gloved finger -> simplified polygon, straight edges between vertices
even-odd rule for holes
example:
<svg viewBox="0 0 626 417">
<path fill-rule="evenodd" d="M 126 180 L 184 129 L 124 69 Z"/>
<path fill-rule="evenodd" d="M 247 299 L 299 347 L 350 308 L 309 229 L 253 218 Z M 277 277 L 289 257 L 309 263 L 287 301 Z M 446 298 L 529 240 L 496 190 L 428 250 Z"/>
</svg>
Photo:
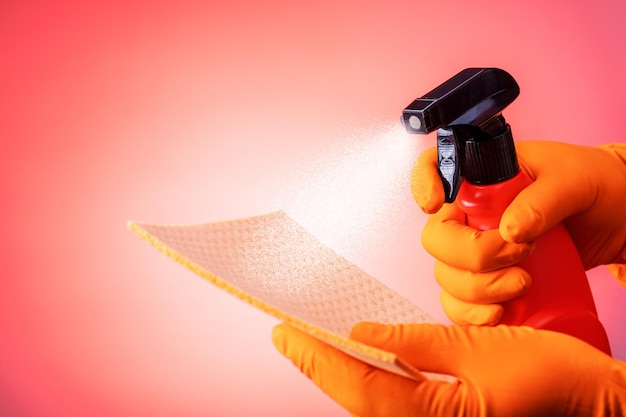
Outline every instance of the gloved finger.
<svg viewBox="0 0 626 417">
<path fill-rule="evenodd" d="M 466 397 L 463 393 L 464 385 L 435 380 L 414 381 L 373 367 L 338 350 L 305 333 L 285 324 L 275 326 L 272 335 L 272 340 L 277 349 L 328 395 L 352 414 L 362 417 L 413 417 L 417 415 L 424 416 L 451 416 L 456 415 Z"/>
<path fill-rule="evenodd" d="M 603 151 L 595 148 L 585 147 L 584 152 L 589 155 L 588 164 L 597 165 L 595 168 L 587 166 L 582 170 L 575 166 L 581 159 L 567 156 L 573 152 L 583 152 L 583 148 L 568 144 L 552 142 L 542 142 L 542 152 L 537 152 L 532 142 L 519 142 L 518 147 L 521 167 L 535 181 L 519 193 L 503 214 L 500 224 L 500 232 L 505 240 L 518 243 L 532 241 L 568 217 L 583 212 L 592 206 L 597 198 L 597 178 L 589 178 L 589 172 L 602 172 Z M 555 157 L 559 159 L 558 169 L 554 163 Z"/>
<path fill-rule="evenodd" d="M 503 214 L 499 227 L 500 236 L 507 241 L 514 243 L 531 242 L 576 212 L 576 206 L 564 203 L 567 198 L 568 189 L 558 193 L 554 191 L 556 187 L 553 183 L 536 181 L 520 192 Z M 571 193 L 575 191 L 570 188 Z"/>
<path fill-rule="evenodd" d="M 445 205 L 439 212 L 429 217 L 422 233 L 422 243 L 425 249 L 435 258 L 451 266 L 473 272 L 483 272 L 513 265 L 526 258 L 534 249 L 534 243 L 511 243 L 504 240 L 497 230 L 481 231 L 465 225 L 465 215 L 453 205 Z"/>
<path fill-rule="evenodd" d="M 438 157 L 436 148 L 431 148 L 420 154 L 413 168 L 411 178 L 411 188 L 413 196 L 417 204 L 425 213 L 430 214 L 437 212 L 442 206 L 445 200 L 445 196 L 442 181 L 438 169 Z"/>
<path fill-rule="evenodd" d="M 532 282 L 530 274 L 519 266 L 507 267 L 480 273 L 473 273 L 469 271 L 452 267 L 438 260 L 435 264 L 435 278 L 443 290 L 456 299 L 475 304 L 488 304 L 504 302 L 525 294 Z"/>
<path fill-rule="evenodd" d="M 440 298 L 442 307 L 447 317 L 454 323 L 458 325 L 486 325 L 491 326 L 497 324 L 502 316 L 503 312 L 503 307 L 499 304 L 479 304 L 469 303 L 458 299 L 452 296 L 445 291 L 441 291 Z"/>
</svg>

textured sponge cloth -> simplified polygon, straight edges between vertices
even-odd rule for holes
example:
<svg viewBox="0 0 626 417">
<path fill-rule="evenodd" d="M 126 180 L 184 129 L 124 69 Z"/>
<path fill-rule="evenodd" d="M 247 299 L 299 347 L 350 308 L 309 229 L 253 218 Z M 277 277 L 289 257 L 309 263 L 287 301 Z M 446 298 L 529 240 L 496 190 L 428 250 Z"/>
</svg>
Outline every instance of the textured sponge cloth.
<svg viewBox="0 0 626 417">
<path fill-rule="evenodd" d="M 353 325 L 362 321 L 386 323 L 410 323 L 433 322 L 431 318 L 417 307 L 331 250 L 282 212 L 230 221 L 193 225 L 158 225 L 129 222 L 130 229 L 157 249 L 213 284 L 244 301 L 372 365 L 408 377 L 422 380 L 424 376 L 391 353 L 379 350 L 348 339 L 349 332 Z"/>
</svg>

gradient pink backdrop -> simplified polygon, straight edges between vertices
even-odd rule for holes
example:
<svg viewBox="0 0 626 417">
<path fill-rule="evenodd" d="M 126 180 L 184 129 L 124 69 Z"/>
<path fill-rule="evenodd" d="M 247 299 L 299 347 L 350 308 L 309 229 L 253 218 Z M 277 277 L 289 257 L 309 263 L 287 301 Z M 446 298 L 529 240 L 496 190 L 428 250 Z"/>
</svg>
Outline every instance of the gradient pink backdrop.
<svg viewBox="0 0 626 417">
<path fill-rule="evenodd" d="M 405 1 L 318 0 L 310 3 L 272 0 L 263 2 L 211 1 L 0 2 L 0 118 L 2 203 L 0 269 L 0 416 L 125 416 L 346 415 L 272 348 L 269 332 L 276 321 L 212 287 L 146 245 L 124 227 L 128 219 L 167 223 L 192 223 L 244 217 L 277 209 L 277 201 L 288 201 L 300 168 L 330 156 L 341 143 L 350 146 L 360 128 L 398 122 L 401 109 L 411 100 L 466 66 L 497 66 L 510 71 L 522 86 L 522 94 L 506 113 L 517 139 L 551 139 L 590 145 L 623 140 L 626 129 L 626 60 L 625 3 L 621 1 Z M 370 232 L 355 240 L 351 260 L 443 321 L 432 273 L 432 261 L 420 248 L 419 235 L 425 217 L 412 205 L 407 184 L 404 207 L 379 220 L 390 228 L 378 238 Z M 601 267 L 589 274 L 617 358 L 626 359 L 626 294 Z M 407 151 L 413 158 L 421 148 L 412 141 Z"/>
</svg>

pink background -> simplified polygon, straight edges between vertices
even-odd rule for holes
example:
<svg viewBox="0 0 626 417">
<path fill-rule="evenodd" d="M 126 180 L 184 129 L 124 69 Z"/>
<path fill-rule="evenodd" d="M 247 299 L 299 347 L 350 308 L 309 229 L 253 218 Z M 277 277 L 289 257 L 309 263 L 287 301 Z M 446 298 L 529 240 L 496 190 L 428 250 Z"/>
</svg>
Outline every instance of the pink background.
<svg viewBox="0 0 626 417">
<path fill-rule="evenodd" d="M 623 27 L 626 10 L 624 1 L 402 1 L 320 0 L 309 2 L 271 1 L 0 2 L 0 115 L 2 215 L 0 223 L 0 415 L 5 416 L 124 416 L 347 415 L 274 350 L 269 334 L 276 321 L 216 289 L 152 249 L 125 228 L 127 219 L 164 223 L 192 223 L 233 219 L 283 208 L 345 256 L 443 321 L 432 276 L 432 261 L 420 247 L 419 236 L 424 217 L 411 202 L 407 184 L 410 162 L 431 140 L 406 136 L 395 129 L 403 106 L 458 71 L 468 66 L 496 66 L 508 70 L 522 86 L 521 95 L 505 114 L 517 139 L 550 139 L 590 145 L 624 140 L 626 97 L 626 34 Z M 601 317 L 608 329 L 616 356 L 625 359 L 626 294 L 601 267 L 590 274 Z"/>
</svg>

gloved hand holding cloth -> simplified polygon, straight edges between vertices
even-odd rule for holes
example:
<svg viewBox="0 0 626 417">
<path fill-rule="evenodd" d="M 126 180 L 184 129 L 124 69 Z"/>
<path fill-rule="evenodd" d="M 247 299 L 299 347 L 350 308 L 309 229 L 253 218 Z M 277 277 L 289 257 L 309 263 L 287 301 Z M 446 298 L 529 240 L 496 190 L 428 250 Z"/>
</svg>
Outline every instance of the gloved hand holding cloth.
<svg viewBox="0 0 626 417">
<path fill-rule="evenodd" d="M 281 324 L 274 329 L 273 340 L 278 350 L 287 357 L 306 375 L 327 394 L 352 414 L 359 417 L 496 416 L 626 416 L 626 364 L 616 360 L 574 337 L 559 333 L 523 327 L 494 326 L 449 326 L 426 324 L 390 325 L 362 323 L 354 327 L 350 338 L 392 352 L 424 372 L 446 373 L 458 378 L 454 383 L 437 380 L 414 381 L 367 365 L 286 324 Z"/>
</svg>

